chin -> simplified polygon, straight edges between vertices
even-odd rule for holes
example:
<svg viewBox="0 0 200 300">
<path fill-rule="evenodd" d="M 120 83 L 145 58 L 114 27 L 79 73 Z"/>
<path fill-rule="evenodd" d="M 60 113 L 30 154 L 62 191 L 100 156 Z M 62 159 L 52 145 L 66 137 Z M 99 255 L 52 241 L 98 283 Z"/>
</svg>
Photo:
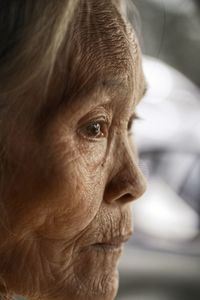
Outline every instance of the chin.
<svg viewBox="0 0 200 300">
<path fill-rule="evenodd" d="M 68 268 L 68 274 L 66 275 L 65 282 L 63 282 L 63 286 L 57 287 L 57 291 L 50 300 L 113 300 L 117 294 L 119 278 L 117 266 L 119 255 L 119 251 L 111 251 L 91 249 L 87 249 L 80 252 L 73 260 L 70 270 Z"/>
<path fill-rule="evenodd" d="M 51 300 L 113 300 L 115 297 L 117 293 L 118 289 L 118 284 L 119 280 L 118 271 L 114 271 L 116 272 L 113 274 L 103 274 L 99 275 L 99 274 L 94 278 L 87 278 L 87 275 L 84 282 L 79 282 L 78 284 L 76 277 L 75 282 L 73 282 L 69 287 L 69 283 L 67 284 L 68 286 L 64 289 L 60 288 L 58 292 L 53 295 L 51 295 Z M 50 299 L 49 296 L 48 299 Z"/>
</svg>

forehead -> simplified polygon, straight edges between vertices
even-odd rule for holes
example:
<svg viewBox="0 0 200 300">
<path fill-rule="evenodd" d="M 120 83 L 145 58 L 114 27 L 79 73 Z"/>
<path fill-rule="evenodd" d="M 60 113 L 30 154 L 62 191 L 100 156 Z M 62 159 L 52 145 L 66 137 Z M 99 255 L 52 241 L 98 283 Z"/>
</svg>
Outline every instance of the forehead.
<svg viewBox="0 0 200 300">
<path fill-rule="evenodd" d="M 79 9 L 75 19 L 74 29 L 72 34 L 73 38 L 72 39 L 71 56 L 69 60 L 70 68 L 71 71 L 69 75 L 70 80 L 74 82 L 74 86 L 77 90 L 84 86 L 84 90 L 89 89 L 95 85 L 101 83 L 103 87 L 105 82 L 113 82 L 118 81 L 122 82 L 126 85 L 136 85 L 136 78 L 135 74 L 143 74 L 137 69 L 141 69 L 140 58 L 140 52 L 136 38 L 133 32 L 129 28 L 116 7 L 112 3 L 111 1 L 90 1 L 90 6 L 87 7 L 82 4 Z"/>
</svg>

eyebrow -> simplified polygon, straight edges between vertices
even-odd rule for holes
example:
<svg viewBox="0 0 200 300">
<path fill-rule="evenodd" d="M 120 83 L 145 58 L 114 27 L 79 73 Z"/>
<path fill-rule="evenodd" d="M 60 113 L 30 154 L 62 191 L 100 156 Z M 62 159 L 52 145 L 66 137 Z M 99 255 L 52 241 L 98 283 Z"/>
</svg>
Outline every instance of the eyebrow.
<svg viewBox="0 0 200 300">
<path fill-rule="evenodd" d="M 88 83 L 84 86 L 80 93 L 80 97 L 82 97 L 90 95 L 95 93 L 99 91 L 102 92 L 107 90 L 111 90 L 109 91 L 116 89 L 119 93 L 127 90 L 128 86 L 126 79 L 128 77 L 124 76 L 121 76 L 116 78 L 110 77 L 109 76 L 107 77 L 101 78 L 96 80 L 88 81 Z"/>
<path fill-rule="evenodd" d="M 113 78 L 115 79 L 108 78 L 100 80 L 94 83 L 94 84 L 91 90 L 95 90 L 101 88 L 99 89 L 103 89 L 107 88 L 110 89 L 114 87 L 128 88 L 127 87 L 129 86 L 124 82 L 126 82 L 126 78 L 125 77 L 122 77 L 118 78 Z"/>
<path fill-rule="evenodd" d="M 120 95 L 120 92 L 123 93 L 123 91 L 127 91 L 128 87 L 127 75 L 116 76 L 114 79 L 113 76 L 109 76 L 102 78 L 101 78 L 97 80 L 93 80 L 88 82 L 80 94 L 81 97 L 86 95 L 90 95 L 96 92 L 101 91 L 106 91 L 106 89 L 110 90 L 114 90 L 115 87 L 119 93 Z M 145 79 L 144 81 L 144 89 L 143 91 L 140 99 L 146 94 L 148 87 Z M 105 101 L 105 105 L 108 102 L 110 102 L 110 98 Z M 78 99 L 80 99 L 79 96 Z"/>
<path fill-rule="evenodd" d="M 110 89 L 114 87 L 118 87 L 119 88 L 124 89 L 128 88 L 128 84 L 126 82 L 126 77 L 119 77 L 121 78 L 111 79 L 106 79 L 98 81 L 95 83 L 91 90 L 95 90 L 99 88 L 101 89 L 105 89 L 106 88 Z M 148 89 L 148 85 L 145 79 L 144 81 L 144 86 L 143 91 L 141 96 L 144 97 L 147 93 Z"/>
</svg>

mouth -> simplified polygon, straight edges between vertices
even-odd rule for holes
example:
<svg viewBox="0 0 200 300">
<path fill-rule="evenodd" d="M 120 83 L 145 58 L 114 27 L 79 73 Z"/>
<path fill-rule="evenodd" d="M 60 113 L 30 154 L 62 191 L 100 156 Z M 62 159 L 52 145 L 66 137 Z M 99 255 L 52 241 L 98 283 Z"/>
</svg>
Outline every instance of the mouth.
<svg viewBox="0 0 200 300">
<path fill-rule="evenodd" d="M 131 235 L 132 234 L 127 234 L 129 235 L 120 236 L 113 238 L 109 240 L 104 240 L 93 244 L 90 246 L 96 250 L 101 251 L 103 250 L 104 252 L 109 251 L 114 252 L 112 251 L 117 251 L 117 252 L 122 250 L 122 247 L 124 243 L 128 241 Z"/>
</svg>

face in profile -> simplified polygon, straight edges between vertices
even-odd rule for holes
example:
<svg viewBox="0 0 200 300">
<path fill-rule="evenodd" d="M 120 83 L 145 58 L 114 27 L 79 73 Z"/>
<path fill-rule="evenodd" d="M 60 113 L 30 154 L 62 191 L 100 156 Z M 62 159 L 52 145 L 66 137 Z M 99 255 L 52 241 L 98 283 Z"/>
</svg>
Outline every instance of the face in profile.
<svg viewBox="0 0 200 300">
<path fill-rule="evenodd" d="M 136 107 L 143 94 L 144 82 L 141 68 L 139 48 L 133 33 L 130 33 L 116 8 L 110 4 L 106 10 L 96 3 L 92 12 L 92 22 L 88 24 L 83 17 L 81 26 L 81 56 L 79 65 L 75 67 L 75 61 L 77 56 L 76 37 L 77 28 L 74 29 L 73 34 L 71 70 L 75 68 L 74 86 L 79 86 L 86 81 L 84 88 L 74 96 L 72 101 L 68 101 L 69 95 L 66 93 L 61 105 L 57 106 L 52 116 L 45 122 L 38 123 L 42 119 L 38 118 L 28 126 L 24 126 L 22 117 L 13 130 L 14 136 L 10 143 L 10 149 L 7 159 L 7 187 L 4 200 L 4 212 L 1 217 L 0 250 L 0 276 L 10 292 L 24 296 L 28 299 L 55 300 L 110 300 L 115 298 L 118 284 L 117 262 L 122 251 L 122 246 L 132 233 L 132 224 L 130 210 L 130 202 L 141 196 L 145 188 L 144 179 L 138 167 L 136 151 L 129 135 L 129 128 L 134 120 Z M 20 114 L 26 111 L 25 104 Z M 31 93 L 28 101 L 33 101 Z M 98 30 L 102 32 L 98 39 Z"/>
</svg>

